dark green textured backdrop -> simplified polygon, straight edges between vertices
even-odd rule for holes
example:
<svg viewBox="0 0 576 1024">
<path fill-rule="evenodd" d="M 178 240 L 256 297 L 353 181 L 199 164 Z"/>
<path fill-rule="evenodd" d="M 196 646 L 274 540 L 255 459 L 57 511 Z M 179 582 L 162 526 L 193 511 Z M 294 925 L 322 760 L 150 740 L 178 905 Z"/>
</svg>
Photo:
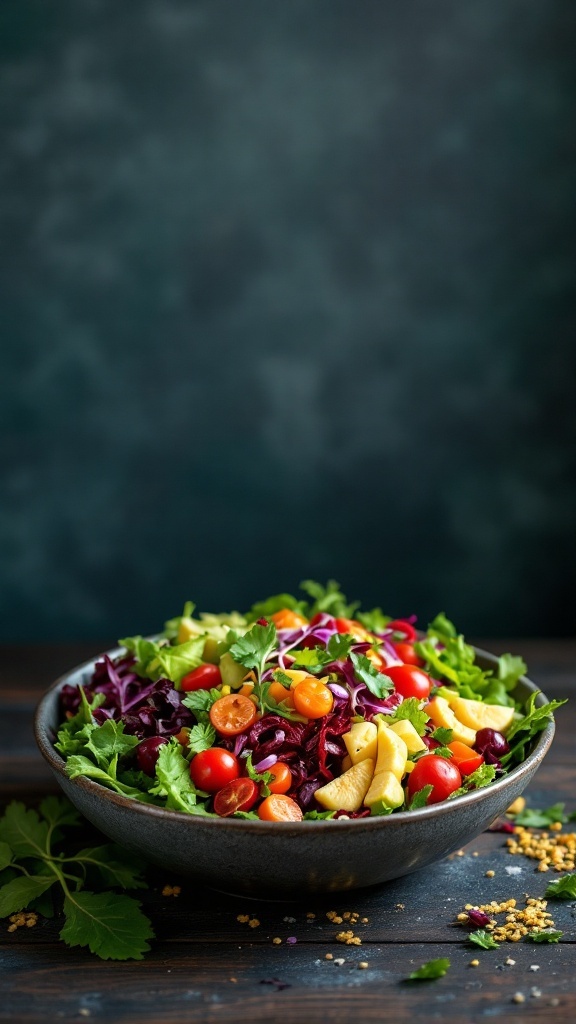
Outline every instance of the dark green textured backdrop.
<svg viewBox="0 0 576 1024">
<path fill-rule="evenodd" d="M 447 610 L 467 630 L 497 634 L 570 633 L 574 614 L 574 193 L 576 161 L 573 142 L 575 9 L 572 1 L 485 0 L 481 3 L 277 0 L 3 0 L 0 8 L 1 84 L 0 213 L 2 389 L 1 639 L 103 637 L 152 629 L 190 596 L 206 608 L 241 607 L 267 592 L 294 587 L 302 576 L 338 577 L 349 592 L 398 614 Z"/>
</svg>

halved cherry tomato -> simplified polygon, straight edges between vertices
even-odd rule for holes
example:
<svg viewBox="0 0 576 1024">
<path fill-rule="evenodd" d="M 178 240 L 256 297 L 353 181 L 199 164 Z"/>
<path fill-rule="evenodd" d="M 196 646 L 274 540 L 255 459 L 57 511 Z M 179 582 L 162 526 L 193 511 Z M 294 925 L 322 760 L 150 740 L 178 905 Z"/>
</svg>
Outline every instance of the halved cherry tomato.
<svg viewBox="0 0 576 1024">
<path fill-rule="evenodd" d="M 423 667 L 425 663 L 415 652 L 413 644 L 409 643 L 398 642 L 393 644 L 395 650 L 398 656 L 404 664 L 411 664 L 419 667 Z"/>
<path fill-rule="evenodd" d="M 264 799 L 258 810 L 258 815 L 261 820 L 270 821 L 300 821 L 303 817 L 302 811 L 296 802 L 289 797 L 282 794 L 273 794 Z"/>
<path fill-rule="evenodd" d="M 282 683 L 273 680 L 267 693 L 278 703 L 285 702 L 288 707 L 294 707 L 294 699 L 292 690 L 285 687 Z"/>
<path fill-rule="evenodd" d="M 484 759 L 482 755 L 478 753 L 461 741 L 452 741 L 447 746 L 453 753 L 452 761 L 458 768 L 464 777 L 472 773 L 484 763 Z"/>
<path fill-rule="evenodd" d="M 190 764 L 190 773 L 192 781 L 197 788 L 213 794 L 221 789 L 227 784 L 240 776 L 240 765 L 237 757 L 227 750 L 217 747 L 212 747 L 195 755 Z"/>
<path fill-rule="evenodd" d="M 216 793 L 214 800 L 214 812 L 223 817 L 232 815 L 237 811 L 247 811 L 251 809 L 259 797 L 259 788 L 255 781 L 245 777 L 234 779 Z"/>
<path fill-rule="evenodd" d="M 183 677 L 180 683 L 180 689 L 184 691 L 191 691 L 214 688 L 222 684 L 222 679 L 219 667 L 212 664 L 205 664 L 199 666 Z"/>
<path fill-rule="evenodd" d="M 433 754 L 427 754 L 420 758 L 408 779 L 408 792 L 411 799 L 417 791 L 428 785 L 432 785 L 432 790 L 426 801 L 428 805 L 445 800 L 451 793 L 460 788 L 462 780 L 460 771 L 457 766 L 447 759 Z"/>
<path fill-rule="evenodd" d="M 319 680 L 310 677 L 300 681 L 292 691 L 295 707 L 298 713 L 309 719 L 315 719 L 323 717 L 332 710 L 334 699 L 332 692 L 326 685 Z"/>
<path fill-rule="evenodd" d="M 268 770 L 273 777 L 267 784 L 271 792 L 277 794 L 283 794 L 288 792 L 292 784 L 292 774 L 288 766 L 283 762 L 279 761 Z"/>
<path fill-rule="evenodd" d="M 416 631 L 412 625 L 412 624 L 404 620 L 399 619 L 397 620 L 393 620 L 387 623 L 386 628 L 388 630 L 392 630 L 396 633 L 402 634 L 407 642 L 413 642 L 417 637 Z"/>
<path fill-rule="evenodd" d="M 387 667 L 385 673 L 392 681 L 396 690 L 403 698 L 414 697 L 420 700 L 428 698 L 433 684 L 431 678 L 419 668 L 408 664 Z"/>
<path fill-rule="evenodd" d="M 222 735 L 229 736 L 236 735 L 246 730 L 255 722 L 257 715 L 257 709 L 255 703 L 248 697 L 232 693 L 216 700 L 210 710 L 209 715 L 212 726 Z"/>
<path fill-rule="evenodd" d="M 368 631 L 359 621 L 345 618 L 337 618 L 335 621 L 335 627 L 340 634 L 349 634 L 362 643 L 372 639 L 371 635 Z"/>
<path fill-rule="evenodd" d="M 290 609 L 285 608 L 278 611 L 271 615 L 270 618 L 278 630 L 285 629 L 295 630 L 308 625 L 308 620 L 300 614 Z"/>
</svg>

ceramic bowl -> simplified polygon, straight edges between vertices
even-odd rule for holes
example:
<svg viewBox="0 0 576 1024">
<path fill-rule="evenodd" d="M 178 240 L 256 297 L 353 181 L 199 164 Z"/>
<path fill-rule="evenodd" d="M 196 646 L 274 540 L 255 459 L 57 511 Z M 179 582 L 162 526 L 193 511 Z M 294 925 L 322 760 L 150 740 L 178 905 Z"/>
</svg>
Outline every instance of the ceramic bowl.
<svg viewBox="0 0 576 1024">
<path fill-rule="evenodd" d="M 229 892 L 290 899 L 313 893 L 348 890 L 377 884 L 413 872 L 450 854 L 476 837 L 521 794 L 536 773 L 553 739 L 555 725 L 551 721 L 538 737 L 525 761 L 507 776 L 487 787 L 450 801 L 408 812 L 366 819 L 306 821 L 297 824 L 193 816 L 149 805 L 119 795 L 86 778 L 68 779 L 64 762 L 52 744 L 59 721 L 59 692 L 64 684 L 79 685 L 92 674 L 95 659 L 76 668 L 57 680 L 41 699 L 34 718 L 37 744 L 67 797 L 85 817 L 110 838 L 149 861 L 180 874 L 192 876 L 210 886 Z M 515 695 L 523 700 L 539 688 L 525 676 L 519 681 Z M 485 668 L 494 667 L 498 659 L 484 651 L 477 651 L 478 663 Z M 547 699 L 541 694 L 536 701 L 541 705 Z"/>
</svg>

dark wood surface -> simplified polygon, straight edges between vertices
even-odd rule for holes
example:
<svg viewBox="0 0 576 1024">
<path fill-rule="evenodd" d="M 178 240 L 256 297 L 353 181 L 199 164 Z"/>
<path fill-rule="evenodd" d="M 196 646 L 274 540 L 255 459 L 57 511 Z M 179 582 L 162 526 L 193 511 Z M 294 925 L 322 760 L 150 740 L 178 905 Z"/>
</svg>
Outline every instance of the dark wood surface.
<svg viewBox="0 0 576 1024">
<path fill-rule="evenodd" d="M 150 889 L 141 896 L 157 935 L 152 952 L 141 962 L 113 963 L 99 961 L 86 952 L 66 948 L 58 939 L 59 921 L 40 918 L 37 927 L 8 934 L 6 922 L 0 922 L 0 1020 L 17 1022 L 64 1021 L 149 1022 L 153 1023 L 279 1021 L 297 1024 L 430 1020 L 455 1022 L 508 1021 L 549 1021 L 557 1014 L 567 1021 L 576 1019 L 576 906 L 569 901 L 554 903 L 554 920 L 565 935 L 560 945 L 507 944 L 492 952 L 471 947 L 453 920 L 465 903 L 542 894 L 550 875 L 536 873 L 534 862 L 507 854 L 504 834 L 485 833 L 466 847 L 464 856 L 454 855 L 423 871 L 372 890 L 290 903 L 260 902 L 199 890 L 192 881 L 150 870 Z M 0 800 L 4 803 L 16 797 L 31 803 L 57 787 L 37 751 L 32 736 L 32 713 L 39 695 L 57 675 L 103 649 L 82 645 L 55 647 L 0 647 Z M 570 810 L 576 810 L 576 644 L 569 642 L 485 642 L 482 646 L 498 651 L 509 649 L 524 654 L 533 677 L 550 697 L 574 697 L 557 715 L 558 730 L 553 747 L 527 794 L 531 806 L 546 806 L 563 799 Z M 355 927 L 363 946 L 346 946 L 334 942 L 339 928 L 325 917 L 328 910 L 359 912 L 369 923 Z M 453 965 L 445 977 L 432 982 L 407 984 L 404 978 L 425 960 L 447 956 Z M 259 918 L 260 926 L 254 930 L 236 920 L 243 912 Z M 162 897 L 164 883 L 181 884 L 180 897 Z M 346 961 L 340 965 L 325 959 L 327 952 Z M 97 840 L 97 832 L 87 825 L 85 838 Z M 526 996 L 523 1004 L 512 1002 L 517 991 Z M 285 943 L 289 935 L 298 938 L 295 946 Z M 469 966 L 473 958 L 480 959 L 480 967 Z M 496 871 L 493 879 L 486 878 L 487 869 Z M 520 866 L 520 875 L 505 869 Z"/>
</svg>

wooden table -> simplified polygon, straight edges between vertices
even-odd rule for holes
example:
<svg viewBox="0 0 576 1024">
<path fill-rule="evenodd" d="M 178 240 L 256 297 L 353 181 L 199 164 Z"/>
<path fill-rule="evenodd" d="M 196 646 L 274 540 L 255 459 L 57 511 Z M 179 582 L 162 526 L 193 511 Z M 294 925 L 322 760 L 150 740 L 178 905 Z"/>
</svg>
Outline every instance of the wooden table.
<svg viewBox="0 0 576 1024">
<path fill-rule="evenodd" d="M 301 1024 L 383 1021 L 550 1021 L 556 1014 L 566 1020 L 576 1020 L 576 906 L 568 901 L 554 903 L 554 919 L 564 935 L 561 945 L 507 944 L 489 952 L 470 946 L 453 920 L 465 903 L 542 894 L 550 875 L 535 873 L 535 862 L 506 853 L 504 834 L 485 833 L 467 847 L 463 856 L 455 855 L 420 872 L 374 890 L 290 903 L 259 902 L 220 895 L 152 868 L 149 891 L 141 898 L 158 934 L 151 953 L 142 962 L 104 963 L 84 951 L 67 949 L 58 939 L 58 920 L 41 919 L 36 927 L 9 934 L 5 922 L 0 922 L 0 1021 L 51 1021 L 162 1022 L 297 1022 Z M 55 676 L 97 652 L 87 645 L 52 647 L 5 647 L 1 649 L 0 714 L 0 798 L 5 802 L 15 797 L 32 803 L 57 788 L 35 747 L 31 725 L 33 708 L 43 690 Z M 558 713 L 558 732 L 551 751 L 527 795 L 532 806 L 544 807 L 563 799 L 570 810 L 576 809 L 576 771 L 574 761 L 576 726 L 576 644 L 569 642 L 484 642 L 487 649 L 519 651 L 527 658 L 531 674 L 550 698 L 573 695 L 573 701 Z M 336 944 L 334 937 L 340 928 L 325 917 L 329 910 L 359 912 L 369 923 L 357 926 L 363 940 L 360 947 Z M 431 982 L 406 983 L 404 979 L 417 966 L 435 957 L 449 957 L 453 966 L 445 977 Z M 162 897 L 164 883 L 181 884 L 180 897 Z M 238 922 L 237 916 L 246 912 L 261 921 L 257 929 Z M 526 996 L 523 1004 L 512 1002 L 517 991 Z M 87 826 L 86 838 L 98 840 L 96 831 Z M 521 874 L 506 872 L 509 867 L 521 868 Z"/>
</svg>

